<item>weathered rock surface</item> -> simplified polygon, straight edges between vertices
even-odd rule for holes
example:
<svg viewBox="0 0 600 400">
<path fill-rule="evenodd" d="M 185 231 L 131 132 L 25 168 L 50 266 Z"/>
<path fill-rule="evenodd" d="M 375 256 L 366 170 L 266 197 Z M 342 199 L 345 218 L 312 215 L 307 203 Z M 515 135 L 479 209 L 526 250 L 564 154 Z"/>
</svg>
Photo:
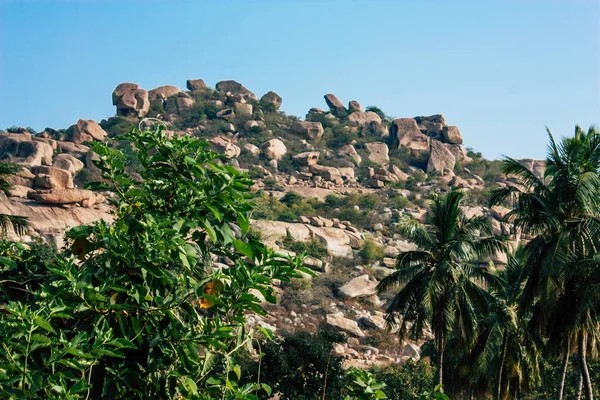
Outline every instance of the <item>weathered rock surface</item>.
<svg viewBox="0 0 600 400">
<path fill-rule="evenodd" d="M 105 201 L 104 196 L 94 193 L 93 191 L 80 189 L 57 189 L 45 192 L 39 191 L 32 191 L 28 192 L 28 198 L 44 204 L 52 204 L 59 205 L 79 203 L 88 208 Z"/>
<path fill-rule="evenodd" d="M 240 156 L 241 149 L 233 143 L 229 139 L 218 136 L 209 140 L 209 143 L 211 143 L 211 149 L 217 153 L 225 155 L 228 158 L 234 158 Z"/>
<path fill-rule="evenodd" d="M 190 79 L 186 81 L 186 85 L 187 89 L 192 92 L 200 92 L 208 88 L 204 80 L 200 79 Z"/>
<path fill-rule="evenodd" d="M 427 172 L 433 171 L 437 171 L 442 172 L 446 169 L 453 171 L 455 163 L 455 158 L 451 152 L 440 142 L 434 140 L 431 144 L 431 148 L 430 155 L 427 167 Z"/>
<path fill-rule="evenodd" d="M 339 293 L 345 298 L 350 298 L 365 297 L 372 296 L 378 294 L 376 289 L 378 282 L 370 278 L 368 274 L 365 274 L 352 279 L 339 288 Z"/>
<path fill-rule="evenodd" d="M 296 134 L 305 137 L 306 139 L 317 140 L 321 139 L 324 132 L 323 126 L 320 122 L 300 121 L 295 121 L 291 127 L 291 131 Z"/>
<path fill-rule="evenodd" d="M 331 113 L 335 116 L 339 118 L 345 117 L 348 113 L 348 111 L 341 101 L 333 94 L 326 94 L 324 97 L 327 104 L 330 109 Z"/>
<path fill-rule="evenodd" d="M 179 92 L 176 96 L 173 96 L 166 99 L 164 106 L 167 113 L 172 114 L 180 114 L 184 111 L 190 108 L 194 105 L 194 101 L 188 94 L 183 92 Z"/>
<path fill-rule="evenodd" d="M 361 112 L 363 111 L 352 112 L 348 117 L 348 121 L 352 124 L 361 126 L 375 122 L 381 125 L 381 119 L 379 115 L 371 111 Z"/>
<path fill-rule="evenodd" d="M 270 91 L 261 97 L 260 102 L 263 103 L 272 104 L 275 108 L 277 110 L 279 109 L 282 103 L 282 97 L 280 96 L 276 93 L 272 91 Z"/>
<path fill-rule="evenodd" d="M 429 149 L 429 137 L 421 133 L 414 118 L 398 118 L 393 121 L 390 130 L 389 140 L 391 149 L 396 149 L 401 146 L 408 147 L 415 150 L 425 150 Z"/>
<path fill-rule="evenodd" d="M 278 160 L 282 159 L 285 154 L 287 153 L 287 149 L 285 145 L 281 140 L 277 139 L 272 139 L 262 145 L 261 148 L 263 152 L 268 159 L 274 160 Z"/>
<path fill-rule="evenodd" d="M 105 131 L 102 129 L 98 123 L 92 120 L 87 120 L 79 119 L 73 128 L 72 142 L 76 144 L 80 144 L 85 142 L 100 141 L 104 141 L 107 135 Z"/>
<path fill-rule="evenodd" d="M 1 158 L 26 166 L 51 165 L 54 151 L 51 145 L 38 141 L 32 141 L 30 134 L 16 134 L 4 133 L 0 135 L 0 154 Z"/>
<path fill-rule="evenodd" d="M 37 166 L 31 168 L 31 172 L 36 176 L 34 183 L 35 187 L 47 189 L 65 189 L 74 188 L 73 179 L 72 174 L 62 169 L 48 166 Z"/>
<path fill-rule="evenodd" d="M 389 150 L 387 144 L 380 142 L 374 142 L 370 143 L 367 143 L 366 146 L 369 153 L 369 160 L 375 163 L 380 165 L 385 164 L 389 162 L 389 154 L 388 156 Z"/>
<path fill-rule="evenodd" d="M 348 108 L 349 112 L 353 113 L 356 112 L 361 112 L 363 111 L 362 107 L 359 102 L 355 100 L 351 100 L 349 103 Z"/>
<path fill-rule="evenodd" d="M 66 153 L 61 153 L 54 158 L 53 167 L 62 169 L 67 171 L 73 175 L 85 167 L 84 163 L 70 154 Z"/>
<path fill-rule="evenodd" d="M 238 95 L 245 99 L 257 100 L 257 96 L 252 92 L 246 88 L 241 84 L 234 80 L 225 80 L 217 83 L 216 86 L 216 90 L 220 92 L 225 94 L 230 93 L 233 95 Z"/>
<path fill-rule="evenodd" d="M 149 95 L 147 91 L 139 87 L 139 85 L 132 83 L 121 83 L 114 89 L 112 96 L 113 105 L 116 106 L 118 115 L 142 118 L 145 117 L 150 107 Z"/>
<path fill-rule="evenodd" d="M 299 164 L 309 166 L 317 164 L 319 159 L 320 153 L 321 152 L 316 151 L 312 151 L 310 152 L 306 152 L 298 154 L 292 157 L 295 161 L 296 160 Z"/>
<path fill-rule="evenodd" d="M 444 126 L 443 131 L 444 141 L 451 144 L 463 144 L 463 139 L 460 131 L 458 127 L 456 126 Z"/>
<path fill-rule="evenodd" d="M 148 91 L 148 98 L 151 103 L 157 102 L 164 103 L 167 99 L 180 93 L 181 91 L 180 89 L 174 86 L 170 85 L 164 85 Z"/>
</svg>

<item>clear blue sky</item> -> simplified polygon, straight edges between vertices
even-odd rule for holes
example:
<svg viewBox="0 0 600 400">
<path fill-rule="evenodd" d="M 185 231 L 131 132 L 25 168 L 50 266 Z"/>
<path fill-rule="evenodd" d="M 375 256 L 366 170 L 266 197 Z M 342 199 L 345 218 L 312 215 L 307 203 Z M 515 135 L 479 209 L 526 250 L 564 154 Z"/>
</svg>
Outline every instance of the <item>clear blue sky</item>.
<svg viewBox="0 0 600 400">
<path fill-rule="evenodd" d="M 357 99 L 363 106 L 376 105 L 392 116 L 402 117 L 443 113 L 450 124 L 459 126 L 467 144 L 492 159 L 504 154 L 516 157 L 543 158 L 547 141 L 544 128 L 547 124 L 556 135 L 571 134 L 576 123 L 585 127 L 600 122 L 600 9 L 598 0 L 494 0 L 302 1 L 281 0 L 259 1 L 27 1 L 0 0 L 0 126 L 67 127 L 80 118 L 100 120 L 114 114 L 110 93 L 119 82 L 135 82 L 148 89 L 169 83 L 185 89 L 186 78 L 202 78 L 211 86 L 223 79 L 236 79 L 259 96 L 272 89 L 283 97 L 283 111 L 303 117 L 312 106 L 325 108 L 323 94 L 333 92 L 344 102 Z"/>
</svg>

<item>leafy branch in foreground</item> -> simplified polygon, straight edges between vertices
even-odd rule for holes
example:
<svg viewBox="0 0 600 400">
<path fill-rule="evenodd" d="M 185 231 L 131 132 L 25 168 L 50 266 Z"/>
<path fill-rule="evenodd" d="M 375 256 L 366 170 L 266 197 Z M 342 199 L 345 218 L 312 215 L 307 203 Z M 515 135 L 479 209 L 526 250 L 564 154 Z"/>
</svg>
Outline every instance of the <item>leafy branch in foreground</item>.
<svg viewBox="0 0 600 400">
<path fill-rule="evenodd" d="M 249 228 L 248 214 L 252 206 L 247 200 L 251 180 L 231 166 L 217 163 L 218 154 L 205 150 L 203 142 L 190 137 L 168 137 L 160 127 L 152 131 L 133 130 L 119 139 L 131 142 L 142 170 L 137 178 L 127 175 L 125 154 L 104 144 L 93 144 L 104 181 L 93 186 L 110 190 L 115 211 L 114 222 L 99 221 L 93 225 L 73 228 L 67 234 L 68 246 L 64 254 L 45 264 L 45 278 L 39 288 L 8 300 L 0 322 L 0 398 L 126 398 L 253 399 L 258 389 L 270 391 L 269 387 L 250 384 L 239 387 L 240 369 L 233 356 L 240 348 L 251 347 L 252 335 L 245 328 L 245 313 L 265 314 L 260 302 L 275 302 L 272 280 L 288 281 L 302 270 L 301 259 L 275 253 L 256 240 L 246 236 Z M 216 267 L 214 261 L 226 258 L 229 267 Z M 15 276 L 21 281 L 29 277 Z"/>
</svg>

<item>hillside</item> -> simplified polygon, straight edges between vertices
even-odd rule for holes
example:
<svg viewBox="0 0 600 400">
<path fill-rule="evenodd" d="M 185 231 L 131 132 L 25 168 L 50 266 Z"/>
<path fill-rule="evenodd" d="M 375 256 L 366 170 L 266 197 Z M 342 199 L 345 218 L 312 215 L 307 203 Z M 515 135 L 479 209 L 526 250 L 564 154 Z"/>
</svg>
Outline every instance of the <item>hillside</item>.
<svg viewBox="0 0 600 400">
<path fill-rule="evenodd" d="M 468 191 L 465 215 L 488 217 L 496 234 L 509 234 L 509 227 L 500 221 L 509 209 L 501 207 L 487 208 L 489 190 L 515 183 L 500 174 L 500 162 L 485 160 L 480 154 L 465 147 L 459 127 L 448 124 L 442 114 L 392 119 L 376 106 L 363 107 L 356 99 L 346 105 L 333 94 L 326 94 L 321 108 L 311 108 L 303 120 L 279 111 L 283 99 L 273 90 L 259 97 L 237 81 L 219 81 L 213 90 L 201 79 L 187 80 L 186 91 L 170 85 L 146 90 L 133 83 L 121 83 L 111 93 L 116 115 L 99 122 L 81 119 L 66 129 L 46 129 L 40 132 L 14 127 L 0 134 L 0 157 L 25 167 L 12 181 L 11 197 L 0 200 L 0 213 L 29 216 L 30 228 L 26 241 L 41 237 L 62 247 L 62 234 L 70 227 L 112 217 L 106 198 L 112 194 L 82 189 L 87 183 L 101 179 L 93 161 L 98 158 L 87 145 L 94 141 L 105 141 L 131 155 L 131 148 L 113 139 L 133 127 L 163 123 L 171 135 L 190 135 L 205 139 L 212 150 L 223 155 L 223 161 L 245 171 L 253 178 L 256 207 L 252 215 L 252 233 L 273 248 L 289 252 L 307 252 L 306 265 L 318 272 L 319 278 L 299 280 L 280 287 L 281 299 L 277 307 L 272 307 L 267 318 L 252 316 L 249 323 L 265 325 L 278 332 L 315 331 L 324 323 L 349 335 L 348 343 L 336 345 L 336 352 L 345 356 L 347 365 L 369 366 L 420 358 L 419 343 L 399 343 L 393 333 L 386 332 L 383 314 L 388 295 L 377 296 L 375 289 L 378 280 L 393 272 L 396 254 L 414 246 L 397 232 L 397 221 L 407 214 L 424 223 L 426 216 L 426 199 L 433 193 L 445 192 L 454 187 Z M 543 173 L 545 163 L 535 160 L 521 160 L 539 175 Z M 480 260 L 500 266 L 506 263 L 506 254 L 497 254 L 490 260 Z M 224 257 L 213 260 L 218 265 L 232 261 Z M 135 173 L 136 165 L 131 158 L 128 170 Z"/>
</svg>

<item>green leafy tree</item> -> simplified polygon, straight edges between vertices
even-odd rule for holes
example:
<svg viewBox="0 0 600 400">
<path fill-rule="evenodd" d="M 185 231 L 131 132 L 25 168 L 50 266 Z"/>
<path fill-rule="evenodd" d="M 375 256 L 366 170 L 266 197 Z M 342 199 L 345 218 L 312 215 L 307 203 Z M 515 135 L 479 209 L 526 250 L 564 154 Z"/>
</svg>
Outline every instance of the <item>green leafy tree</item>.
<svg viewBox="0 0 600 400">
<path fill-rule="evenodd" d="M 40 289 L 7 303 L 0 317 L 0 397 L 13 398 L 208 399 L 253 399 L 259 389 L 271 392 L 268 387 L 250 383 L 239 385 L 240 369 L 233 356 L 243 347 L 251 345 L 252 335 L 245 330 L 245 312 L 264 314 L 258 294 L 269 302 L 276 302 L 271 282 L 275 279 L 286 281 L 298 275 L 302 260 L 274 253 L 253 238 L 235 236 L 230 224 L 237 224 L 243 235 L 248 231 L 249 193 L 250 179 L 230 166 L 216 163 L 217 155 L 204 149 L 205 144 L 191 137 L 171 138 L 160 127 L 153 131 L 133 131 L 118 140 L 130 141 L 141 167 L 137 180 L 127 174 L 126 155 L 103 144 L 93 144 L 105 182 L 94 186 L 112 191 L 115 214 L 113 223 L 100 221 L 92 225 L 73 228 L 68 234 L 70 256 L 60 256 L 46 264 L 47 274 Z M 212 261 L 218 257 L 227 257 L 231 262 L 228 268 L 215 268 Z"/>
<path fill-rule="evenodd" d="M 591 345 L 598 343 L 599 327 L 598 308 L 600 304 L 597 249 L 599 245 L 600 188 L 600 135 L 593 126 L 586 132 L 577 126 L 574 135 L 557 142 L 548 130 L 550 143 L 543 180 L 516 160 L 508 158 L 504 160 L 503 172 L 518 179 L 520 185 L 495 190 L 491 200 L 492 205 L 513 199 L 514 208 L 506 217 L 519 231 L 534 238 L 524 247 L 527 254 L 525 274 L 527 278 L 520 301 L 521 312 L 532 312 L 536 326 L 547 339 L 550 351 L 563 357 L 563 372 L 559 384 L 559 398 L 562 397 L 569 356 L 573 348 L 577 348 L 579 367 L 587 400 L 594 398 L 587 363 L 587 352 Z"/>
<path fill-rule="evenodd" d="M 378 288 L 380 292 L 397 285 L 403 285 L 388 305 L 386 320 L 391 325 L 397 325 L 401 319 L 399 333 L 402 339 L 408 336 L 415 340 L 420 339 L 426 327 L 430 326 L 435 337 L 435 345 L 438 355 L 438 365 L 437 384 L 443 385 L 444 349 L 452 328 L 463 345 L 469 345 L 476 336 L 478 328 L 478 314 L 486 309 L 489 301 L 489 295 L 480 283 L 490 281 L 493 277 L 486 268 L 479 265 L 478 261 L 496 251 L 504 250 L 503 240 L 494 236 L 487 220 L 483 217 L 466 218 L 459 207 L 464 196 L 460 191 L 452 191 L 443 196 L 434 196 L 431 205 L 430 225 L 424 226 L 413 219 L 406 219 L 401 224 L 401 233 L 419 246 L 417 250 L 399 253 L 397 264 L 397 270 L 379 283 Z"/>
<path fill-rule="evenodd" d="M 349 393 L 345 398 L 345 400 L 369 400 L 386 399 L 388 398 L 382 389 L 386 387 L 385 382 L 378 381 L 377 377 L 374 373 L 353 367 L 346 371 L 346 374 L 350 380 L 350 382 L 347 386 Z"/>
</svg>

